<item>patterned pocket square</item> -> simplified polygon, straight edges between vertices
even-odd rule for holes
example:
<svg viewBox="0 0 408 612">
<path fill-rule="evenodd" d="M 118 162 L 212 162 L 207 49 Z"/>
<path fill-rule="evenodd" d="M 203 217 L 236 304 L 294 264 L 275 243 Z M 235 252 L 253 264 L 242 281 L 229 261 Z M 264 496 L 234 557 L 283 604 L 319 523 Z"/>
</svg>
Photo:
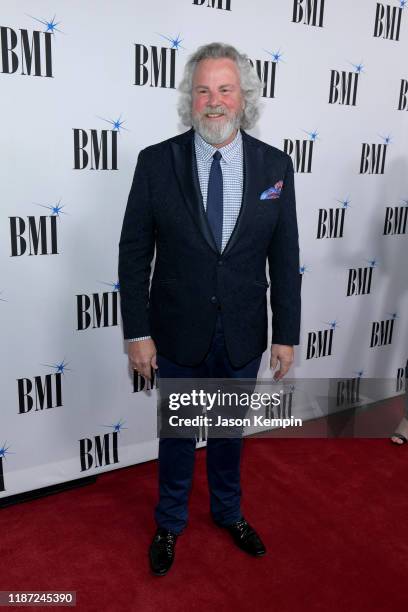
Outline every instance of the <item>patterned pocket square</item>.
<svg viewBox="0 0 408 612">
<path fill-rule="evenodd" d="M 281 191 L 283 187 L 283 182 L 284 181 L 280 180 L 273 186 L 269 188 L 262 193 L 260 197 L 261 200 L 272 199 L 276 199 L 280 197 Z"/>
</svg>

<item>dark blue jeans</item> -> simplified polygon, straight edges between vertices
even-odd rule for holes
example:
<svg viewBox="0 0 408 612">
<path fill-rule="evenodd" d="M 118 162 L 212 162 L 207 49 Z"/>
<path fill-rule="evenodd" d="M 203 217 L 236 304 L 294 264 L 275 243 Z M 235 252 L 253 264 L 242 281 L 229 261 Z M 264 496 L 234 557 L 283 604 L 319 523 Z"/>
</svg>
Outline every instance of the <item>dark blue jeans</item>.
<svg viewBox="0 0 408 612">
<path fill-rule="evenodd" d="M 157 525 L 179 534 L 185 527 L 188 517 L 188 500 L 193 476 L 196 440 L 192 438 L 162 438 L 159 443 L 159 501 L 155 510 L 155 518 Z M 214 520 L 223 525 L 227 525 L 241 518 L 241 507 L 240 466 L 242 443 L 242 438 L 207 438 L 207 473 L 210 496 L 210 509 Z M 225 345 L 221 313 L 217 318 L 216 326 L 210 349 L 202 363 L 195 367 L 180 366 L 157 354 L 158 378 L 256 378 L 261 360 L 261 355 L 241 368 L 234 368 L 229 360 Z"/>
</svg>

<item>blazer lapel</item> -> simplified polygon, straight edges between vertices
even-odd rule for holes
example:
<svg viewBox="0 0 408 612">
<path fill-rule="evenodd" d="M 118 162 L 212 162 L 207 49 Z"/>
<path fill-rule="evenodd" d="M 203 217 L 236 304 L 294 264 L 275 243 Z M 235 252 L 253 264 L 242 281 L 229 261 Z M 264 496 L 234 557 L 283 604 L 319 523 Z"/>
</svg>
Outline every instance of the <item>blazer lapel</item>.
<svg viewBox="0 0 408 612">
<path fill-rule="evenodd" d="M 217 246 L 214 239 L 204 210 L 198 176 L 194 145 L 194 132 L 192 129 L 185 134 L 183 141 L 171 141 L 171 146 L 175 172 L 179 185 L 179 187 L 192 218 L 208 244 L 214 251 L 218 252 Z"/>
<path fill-rule="evenodd" d="M 232 233 L 228 242 L 222 254 L 228 254 L 239 239 L 239 237 L 245 230 L 255 211 L 255 204 L 257 201 L 256 195 L 259 191 L 262 177 L 263 177 L 263 160 L 260 147 L 254 146 L 249 140 L 245 132 L 241 130 L 243 141 L 244 175 L 243 196 L 240 211 Z"/>
</svg>

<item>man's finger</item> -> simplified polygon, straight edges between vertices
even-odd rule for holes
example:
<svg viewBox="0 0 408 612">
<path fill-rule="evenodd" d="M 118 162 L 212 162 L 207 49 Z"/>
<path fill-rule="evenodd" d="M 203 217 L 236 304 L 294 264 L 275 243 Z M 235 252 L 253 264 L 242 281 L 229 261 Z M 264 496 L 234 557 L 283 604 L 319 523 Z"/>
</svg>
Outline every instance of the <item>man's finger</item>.
<svg viewBox="0 0 408 612">
<path fill-rule="evenodd" d="M 150 362 L 143 362 L 135 361 L 137 362 L 132 362 L 132 366 L 134 370 L 135 370 L 141 375 L 150 380 L 151 376 L 151 367 Z"/>
<path fill-rule="evenodd" d="M 279 371 L 275 373 L 274 380 L 279 380 L 285 376 L 288 372 L 292 364 L 292 360 L 280 360 L 280 367 Z"/>
<path fill-rule="evenodd" d="M 158 354 L 154 354 L 151 361 L 151 365 L 155 370 L 158 369 L 157 360 L 156 355 Z"/>
<path fill-rule="evenodd" d="M 289 372 L 290 366 L 291 365 L 289 362 L 283 363 L 281 361 L 281 366 L 280 371 L 281 377 L 282 377 L 287 374 L 288 370 Z"/>
<path fill-rule="evenodd" d="M 140 374 L 144 377 L 149 380 L 151 379 L 151 374 L 150 363 L 148 366 L 144 366 L 140 371 Z"/>
</svg>

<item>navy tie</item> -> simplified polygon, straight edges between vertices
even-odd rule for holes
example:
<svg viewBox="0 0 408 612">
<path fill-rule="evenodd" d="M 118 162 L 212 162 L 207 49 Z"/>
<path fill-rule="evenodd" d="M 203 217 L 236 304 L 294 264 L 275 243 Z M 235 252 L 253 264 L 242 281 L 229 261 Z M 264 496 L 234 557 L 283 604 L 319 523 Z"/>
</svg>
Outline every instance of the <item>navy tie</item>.
<svg viewBox="0 0 408 612">
<path fill-rule="evenodd" d="M 220 163 L 222 156 L 220 152 L 216 151 L 213 156 L 213 160 L 210 171 L 207 196 L 207 216 L 215 241 L 220 252 L 221 252 L 222 248 L 223 207 L 223 182 L 222 171 Z"/>
</svg>

